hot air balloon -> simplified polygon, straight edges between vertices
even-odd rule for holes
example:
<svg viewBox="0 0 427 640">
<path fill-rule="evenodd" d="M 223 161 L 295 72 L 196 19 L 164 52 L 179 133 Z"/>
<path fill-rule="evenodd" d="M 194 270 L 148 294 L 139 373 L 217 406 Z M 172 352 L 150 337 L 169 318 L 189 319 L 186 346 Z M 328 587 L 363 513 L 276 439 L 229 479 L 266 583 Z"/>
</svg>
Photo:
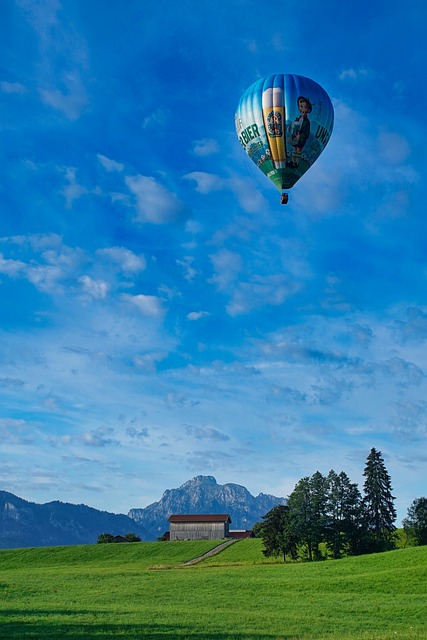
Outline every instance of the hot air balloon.
<svg viewBox="0 0 427 640">
<path fill-rule="evenodd" d="M 251 159 L 282 193 L 281 200 L 283 205 L 289 201 L 287 193 L 318 158 L 328 143 L 333 129 L 334 115 L 332 103 L 326 91 L 316 82 L 300 75 L 284 74 L 277 74 L 265 77 L 252 84 L 241 96 L 236 112 L 235 119 L 236 133 L 243 148 Z"/>
</svg>

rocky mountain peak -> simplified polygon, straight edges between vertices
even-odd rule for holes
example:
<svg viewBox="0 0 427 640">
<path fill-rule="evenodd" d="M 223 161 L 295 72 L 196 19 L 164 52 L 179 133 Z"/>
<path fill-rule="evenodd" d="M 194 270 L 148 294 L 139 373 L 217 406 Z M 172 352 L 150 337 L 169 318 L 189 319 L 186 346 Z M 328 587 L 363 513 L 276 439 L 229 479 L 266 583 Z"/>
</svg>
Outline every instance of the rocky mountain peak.
<svg viewBox="0 0 427 640">
<path fill-rule="evenodd" d="M 219 485 L 214 477 L 199 475 L 185 482 L 178 489 L 169 489 L 164 492 L 161 500 L 144 508 L 136 508 L 129 511 L 128 516 L 144 527 L 154 539 L 163 534 L 168 528 L 168 519 L 171 514 L 220 513 L 229 513 L 232 521 L 232 528 L 248 529 L 272 508 L 278 504 L 286 504 L 286 499 L 263 494 L 255 497 L 243 486 L 232 483 Z"/>
<path fill-rule="evenodd" d="M 217 480 L 212 476 L 208 476 L 198 475 L 187 481 L 181 485 L 180 489 L 185 489 L 198 486 L 217 486 Z"/>
</svg>

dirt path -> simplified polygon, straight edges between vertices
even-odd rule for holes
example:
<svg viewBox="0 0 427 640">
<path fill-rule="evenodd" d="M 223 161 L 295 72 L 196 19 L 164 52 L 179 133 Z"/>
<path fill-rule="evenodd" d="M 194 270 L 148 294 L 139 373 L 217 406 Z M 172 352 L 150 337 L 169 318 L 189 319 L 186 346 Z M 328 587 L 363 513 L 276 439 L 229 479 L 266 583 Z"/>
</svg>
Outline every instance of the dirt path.
<svg viewBox="0 0 427 640">
<path fill-rule="evenodd" d="M 182 562 L 183 566 L 187 566 L 195 564 L 201 561 L 206 558 L 217 554 L 221 552 L 225 548 L 229 546 L 234 543 L 238 542 L 238 539 L 229 539 L 210 550 L 202 555 L 187 561 L 183 563 Z"/>
</svg>

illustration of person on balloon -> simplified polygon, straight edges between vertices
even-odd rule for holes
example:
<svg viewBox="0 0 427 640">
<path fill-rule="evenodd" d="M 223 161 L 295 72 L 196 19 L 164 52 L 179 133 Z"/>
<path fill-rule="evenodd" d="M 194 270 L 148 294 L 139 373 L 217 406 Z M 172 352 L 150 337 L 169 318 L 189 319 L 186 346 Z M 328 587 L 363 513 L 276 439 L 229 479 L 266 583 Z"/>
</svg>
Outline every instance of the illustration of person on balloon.
<svg viewBox="0 0 427 640">
<path fill-rule="evenodd" d="M 293 121 L 289 127 L 289 137 L 288 141 L 293 148 L 291 159 L 286 163 L 286 167 L 295 169 L 299 166 L 302 155 L 302 151 L 310 133 L 310 122 L 308 115 L 312 110 L 312 105 L 309 99 L 303 96 L 299 96 L 297 102 L 300 115 Z"/>
</svg>

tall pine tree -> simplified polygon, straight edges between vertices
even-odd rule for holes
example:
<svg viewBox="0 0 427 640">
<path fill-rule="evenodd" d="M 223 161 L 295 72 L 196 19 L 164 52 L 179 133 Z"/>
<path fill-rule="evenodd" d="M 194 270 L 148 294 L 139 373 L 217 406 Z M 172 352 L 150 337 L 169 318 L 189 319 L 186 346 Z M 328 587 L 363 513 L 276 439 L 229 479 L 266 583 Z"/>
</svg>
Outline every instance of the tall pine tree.
<svg viewBox="0 0 427 640">
<path fill-rule="evenodd" d="M 333 558 L 339 558 L 345 555 L 354 555 L 358 553 L 359 542 L 361 535 L 361 509 L 362 497 L 356 484 L 351 482 L 347 475 L 343 472 L 337 473 L 332 469 L 327 476 L 327 525 L 325 529 L 325 539 L 326 545 Z"/>
<path fill-rule="evenodd" d="M 371 542 L 369 551 L 383 551 L 395 548 L 395 532 L 396 528 L 394 524 L 397 515 L 394 505 L 395 498 L 392 494 L 391 479 L 385 467 L 381 452 L 372 447 L 367 459 L 365 469 L 363 474 L 365 478 L 363 503 L 364 507 L 364 518 L 369 540 Z"/>
<path fill-rule="evenodd" d="M 317 560 L 321 558 L 321 554 L 319 548 L 320 543 L 324 540 L 324 532 L 326 521 L 327 484 L 326 479 L 319 471 L 312 475 L 314 476 L 302 478 L 296 485 L 293 491 L 289 497 L 289 506 L 294 529 L 299 545 L 304 545 L 308 561 Z"/>
</svg>

